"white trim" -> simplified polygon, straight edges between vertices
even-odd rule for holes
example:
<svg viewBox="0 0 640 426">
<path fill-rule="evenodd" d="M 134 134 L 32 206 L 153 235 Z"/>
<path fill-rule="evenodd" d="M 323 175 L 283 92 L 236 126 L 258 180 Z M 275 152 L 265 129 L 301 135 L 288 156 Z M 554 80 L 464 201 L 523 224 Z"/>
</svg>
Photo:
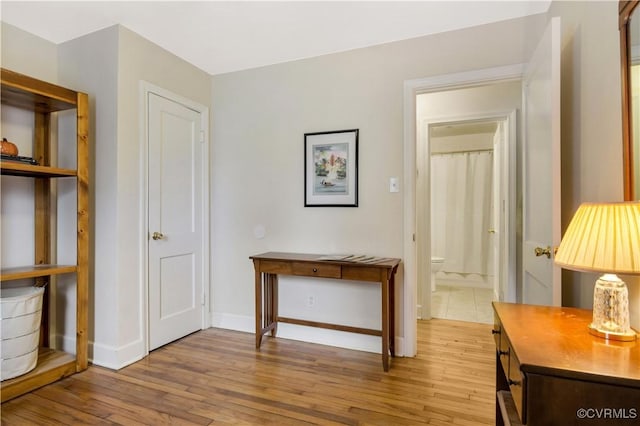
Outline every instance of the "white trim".
<svg viewBox="0 0 640 426">
<path fill-rule="evenodd" d="M 120 347 L 111 346 L 89 341 L 88 343 L 89 363 L 116 370 L 120 369 L 144 358 L 145 341 L 141 338 Z M 65 352 L 76 353 L 76 339 L 75 335 L 55 335 L 56 347 Z"/>
<path fill-rule="evenodd" d="M 416 157 L 417 142 L 416 137 L 416 98 L 417 94 L 453 88 L 459 88 L 513 79 L 522 79 L 524 64 L 516 64 L 507 66 L 477 70 L 404 81 L 404 185 L 406 189 L 404 201 L 404 222 L 403 237 L 405 272 L 403 304 L 405 308 L 402 320 L 404 328 L 404 344 L 402 352 L 407 356 L 414 356 L 417 352 L 417 284 L 416 245 L 413 241 L 417 226 L 416 219 L 416 182 L 417 178 Z"/>
<path fill-rule="evenodd" d="M 89 342 L 89 353 L 92 355 L 89 360 L 92 364 L 97 365 L 111 369 L 116 370 L 123 368 L 138 361 L 146 356 L 144 352 L 146 345 L 144 339 L 139 339 L 124 346 L 118 347 L 104 345 L 93 342 Z"/>
<path fill-rule="evenodd" d="M 201 321 L 201 330 L 211 326 L 210 267 L 210 194 L 209 187 L 210 183 L 209 138 L 209 108 L 203 105 L 145 81 L 140 80 L 140 114 L 142 118 L 140 125 L 141 172 L 140 177 L 141 202 L 140 209 L 141 213 L 140 222 L 142 233 L 140 251 L 142 262 L 141 274 L 140 278 L 142 283 L 141 306 L 142 317 L 140 322 L 142 340 L 144 341 L 144 355 L 149 354 L 148 311 L 148 295 L 149 291 L 148 272 L 148 154 L 149 149 L 148 130 L 148 95 L 152 93 L 180 104 L 199 113 L 201 117 L 202 127 L 204 134 L 202 150 L 202 219 L 202 287 L 203 303 Z"/>
</svg>

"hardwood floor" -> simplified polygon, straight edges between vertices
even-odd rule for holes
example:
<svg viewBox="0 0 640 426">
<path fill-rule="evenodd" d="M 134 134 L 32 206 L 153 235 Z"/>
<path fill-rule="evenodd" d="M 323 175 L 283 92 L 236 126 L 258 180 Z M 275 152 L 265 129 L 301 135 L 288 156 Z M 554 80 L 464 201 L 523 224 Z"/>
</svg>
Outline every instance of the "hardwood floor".
<svg viewBox="0 0 640 426">
<path fill-rule="evenodd" d="M 295 425 L 302 424 L 345 425 L 465 425 L 494 424 L 495 406 L 495 352 L 490 325 L 434 319 L 418 322 L 418 354 L 417 358 L 393 358 L 389 373 L 383 373 L 380 355 L 287 340 L 266 338 L 259 353 L 254 348 L 254 335 L 212 328 L 191 335 L 154 351 L 146 358 L 117 372 L 92 365 L 88 370 L 7 402 L 1 406 L 2 425 L 49 424 L 79 425 L 84 424 L 160 425 L 258 424 Z"/>
</svg>

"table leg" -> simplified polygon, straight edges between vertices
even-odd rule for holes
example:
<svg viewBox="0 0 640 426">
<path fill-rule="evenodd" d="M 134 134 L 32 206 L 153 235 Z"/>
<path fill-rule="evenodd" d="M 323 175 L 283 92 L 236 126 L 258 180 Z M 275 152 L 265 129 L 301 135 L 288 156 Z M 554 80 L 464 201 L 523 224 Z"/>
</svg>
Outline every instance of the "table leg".
<svg viewBox="0 0 640 426">
<path fill-rule="evenodd" d="M 277 296 L 278 287 L 277 274 L 265 273 L 264 276 L 264 305 L 263 332 L 266 334 L 269 330 L 272 337 L 276 337 L 277 327 L 277 304 L 278 294 Z"/>
<path fill-rule="evenodd" d="M 381 284 L 382 284 L 382 356 L 383 368 L 386 373 L 389 369 L 389 324 L 389 282 L 387 278 L 388 277 L 384 277 Z"/>
<path fill-rule="evenodd" d="M 390 271 L 389 286 L 389 337 L 390 353 L 391 357 L 395 357 L 395 274 L 396 270 L 395 268 Z"/>
<path fill-rule="evenodd" d="M 271 298 L 270 302 L 271 306 L 271 316 L 269 325 L 273 324 L 273 327 L 271 331 L 271 336 L 276 338 L 277 330 L 278 306 L 278 276 L 275 274 L 271 274 L 271 278 L 270 282 L 271 286 Z"/>
<path fill-rule="evenodd" d="M 262 274 L 260 273 L 259 260 L 254 260 L 255 278 L 255 337 L 256 349 L 260 348 L 262 337 L 262 306 L 263 302 L 262 297 Z"/>
</svg>

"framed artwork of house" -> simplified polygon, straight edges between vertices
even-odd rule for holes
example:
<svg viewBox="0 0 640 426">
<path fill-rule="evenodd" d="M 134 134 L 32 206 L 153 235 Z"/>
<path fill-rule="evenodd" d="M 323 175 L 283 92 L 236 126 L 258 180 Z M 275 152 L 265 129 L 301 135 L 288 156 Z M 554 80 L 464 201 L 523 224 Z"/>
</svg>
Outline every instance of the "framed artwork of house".
<svg viewBox="0 0 640 426">
<path fill-rule="evenodd" d="M 358 129 L 312 133 L 304 134 L 305 145 L 304 164 L 305 207 L 358 207 Z"/>
</svg>

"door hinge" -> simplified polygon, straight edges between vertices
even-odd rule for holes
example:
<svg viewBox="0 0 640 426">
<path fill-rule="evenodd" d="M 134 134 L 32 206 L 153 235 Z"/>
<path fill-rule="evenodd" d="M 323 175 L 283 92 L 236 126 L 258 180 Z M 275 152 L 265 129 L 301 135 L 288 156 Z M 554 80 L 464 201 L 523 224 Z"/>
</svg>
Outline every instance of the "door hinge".
<svg viewBox="0 0 640 426">
<path fill-rule="evenodd" d="M 201 130 L 200 133 L 200 143 L 204 143 L 205 141 L 205 134 L 204 130 Z"/>
</svg>

